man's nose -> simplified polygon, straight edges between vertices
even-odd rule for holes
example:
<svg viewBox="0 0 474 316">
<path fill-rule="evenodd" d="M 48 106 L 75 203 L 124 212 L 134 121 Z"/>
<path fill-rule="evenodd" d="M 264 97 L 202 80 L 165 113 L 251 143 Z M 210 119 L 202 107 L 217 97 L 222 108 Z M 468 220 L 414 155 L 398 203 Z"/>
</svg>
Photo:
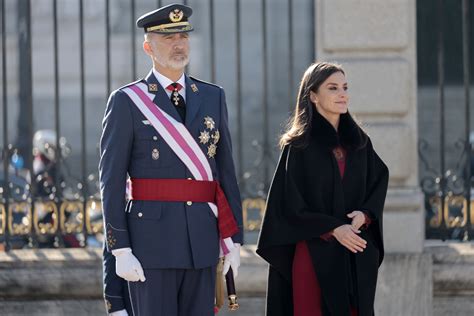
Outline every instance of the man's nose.
<svg viewBox="0 0 474 316">
<path fill-rule="evenodd" d="M 174 46 L 176 48 L 183 48 L 184 46 L 184 41 L 183 39 L 179 39 L 175 41 Z"/>
</svg>

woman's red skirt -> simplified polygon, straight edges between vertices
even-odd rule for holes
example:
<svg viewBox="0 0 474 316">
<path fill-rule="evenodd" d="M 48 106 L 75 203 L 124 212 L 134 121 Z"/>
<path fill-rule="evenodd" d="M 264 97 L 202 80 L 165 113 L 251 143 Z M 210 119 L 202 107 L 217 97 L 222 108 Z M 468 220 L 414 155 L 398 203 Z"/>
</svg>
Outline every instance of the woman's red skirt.
<svg viewBox="0 0 474 316">
<path fill-rule="evenodd" d="M 305 241 L 297 243 L 294 257 L 292 274 L 293 280 L 293 294 L 294 316 L 322 316 L 322 301 L 321 290 L 314 269 L 307 245 Z M 351 308 L 351 316 L 357 316 L 357 311 L 353 308 Z"/>
</svg>

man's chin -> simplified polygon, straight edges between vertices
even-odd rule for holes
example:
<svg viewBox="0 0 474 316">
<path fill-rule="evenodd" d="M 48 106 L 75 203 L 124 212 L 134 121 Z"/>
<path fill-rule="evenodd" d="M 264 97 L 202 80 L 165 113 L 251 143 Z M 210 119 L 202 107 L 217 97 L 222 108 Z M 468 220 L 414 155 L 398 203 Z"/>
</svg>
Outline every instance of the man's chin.
<svg viewBox="0 0 474 316">
<path fill-rule="evenodd" d="M 169 64 L 169 67 L 176 70 L 180 70 L 185 68 L 188 65 L 189 61 L 187 58 L 186 59 L 174 60 L 169 61 L 168 66 Z"/>
</svg>

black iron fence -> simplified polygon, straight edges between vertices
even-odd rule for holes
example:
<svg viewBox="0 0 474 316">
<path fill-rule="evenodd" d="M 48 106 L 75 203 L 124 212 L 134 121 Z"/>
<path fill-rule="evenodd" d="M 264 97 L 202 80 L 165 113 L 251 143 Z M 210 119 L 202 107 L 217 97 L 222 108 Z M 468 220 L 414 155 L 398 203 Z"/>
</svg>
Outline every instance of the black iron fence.
<svg viewBox="0 0 474 316">
<path fill-rule="evenodd" d="M 472 145 L 474 141 L 474 133 L 471 129 L 473 116 L 470 109 L 472 88 L 470 77 L 473 65 L 472 44 L 474 40 L 471 21 L 473 17 L 472 2 L 468 0 L 450 1 L 432 1 L 418 0 L 418 51 L 419 89 L 419 154 L 421 187 L 425 195 L 426 223 L 426 237 L 432 239 L 447 239 L 470 240 L 474 239 L 474 213 L 473 180 L 474 157 Z"/>
<path fill-rule="evenodd" d="M 83 247 L 89 245 L 100 245 L 103 233 L 100 198 L 96 167 L 98 160 L 97 145 L 100 134 L 100 118 L 111 90 L 145 75 L 151 65 L 140 63 L 146 57 L 140 54 L 140 31 L 135 28 L 135 19 L 143 13 L 169 2 L 164 1 L 144 0 L 89 1 L 51 0 L 47 1 L 13 0 L 0 0 L 1 19 L 2 93 L 2 148 L 3 170 L 1 174 L 0 203 L 0 238 L 5 249 L 29 247 Z M 194 7 L 195 13 L 192 20 L 196 25 L 196 40 L 190 43 L 195 46 L 188 71 L 193 74 L 224 86 L 228 95 L 235 159 L 242 193 L 245 225 L 250 241 L 254 240 L 259 226 L 267 189 L 277 156 L 276 136 L 294 101 L 297 81 L 305 67 L 314 60 L 314 0 L 271 0 L 252 1 L 230 0 L 195 0 L 182 2 Z M 87 82 L 97 80 L 97 69 L 87 72 L 87 65 L 97 68 L 95 59 L 101 59 L 101 92 L 97 93 Z M 44 43 L 50 43 L 48 58 L 52 60 L 50 73 L 40 67 L 49 61 L 37 58 L 45 50 Z M 116 54 L 126 54 L 126 66 L 130 70 L 118 72 Z M 35 99 L 35 85 L 53 91 L 45 97 Z M 46 20 L 50 25 L 48 31 L 35 38 L 35 30 Z M 74 37 L 75 41 L 68 43 L 61 31 L 73 27 L 66 37 Z M 72 80 L 62 73 L 68 67 L 74 68 Z M 60 68 L 64 50 L 68 53 L 66 67 Z M 91 38 L 99 38 L 100 47 L 89 44 Z M 36 79 L 34 69 L 48 74 Z M 11 64 L 14 60 L 18 67 L 12 72 Z M 277 25 L 271 22 L 269 16 L 280 21 Z M 92 12 L 103 12 L 100 16 L 90 16 Z M 75 142 L 65 139 L 68 133 Z M 13 127 L 11 121 L 19 122 Z"/>
</svg>

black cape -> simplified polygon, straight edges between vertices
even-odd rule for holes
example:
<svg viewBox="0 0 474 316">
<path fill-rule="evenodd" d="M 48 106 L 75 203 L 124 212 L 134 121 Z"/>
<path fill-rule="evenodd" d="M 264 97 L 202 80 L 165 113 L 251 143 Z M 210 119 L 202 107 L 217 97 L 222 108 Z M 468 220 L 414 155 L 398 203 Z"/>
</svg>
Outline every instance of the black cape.
<svg viewBox="0 0 474 316">
<path fill-rule="evenodd" d="M 322 294 L 323 302 L 323 316 L 350 316 L 350 305 L 355 306 L 358 310 L 358 316 L 372 316 L 378 269 L 384 257 L 382 215 L 388 184 L 388 169 L 375 152 L 369 139 L 355 122 L 346 114 L 341 116 L 339 133 L 320 115 L 315 110 L 311 131 L 309 145 L 304 148 L 297 148 L 290 145 L 283 149 L 269 192 L 265 213 L 257 247 L 257 253 L 270 264 L 269 271 L 266 316 L 293 316 L 292 285 L 292 265 L 296 243 L 306 239 Z M 360 236 L 367 241 L 367 248 L 361 253 L 353 254 L 333 238 L 329 241 L 325 241 L 319 237 L 343 224 L 350 224 L 351 220 L 346 215 L 354 210 L 362 210 L 371 218 L 372 222 L 368 229 L 361 232 Z M 339 144 L 347 150 L 345 175 L 341 180 L 337 162 L 331 150 Z"/>
</svg>

